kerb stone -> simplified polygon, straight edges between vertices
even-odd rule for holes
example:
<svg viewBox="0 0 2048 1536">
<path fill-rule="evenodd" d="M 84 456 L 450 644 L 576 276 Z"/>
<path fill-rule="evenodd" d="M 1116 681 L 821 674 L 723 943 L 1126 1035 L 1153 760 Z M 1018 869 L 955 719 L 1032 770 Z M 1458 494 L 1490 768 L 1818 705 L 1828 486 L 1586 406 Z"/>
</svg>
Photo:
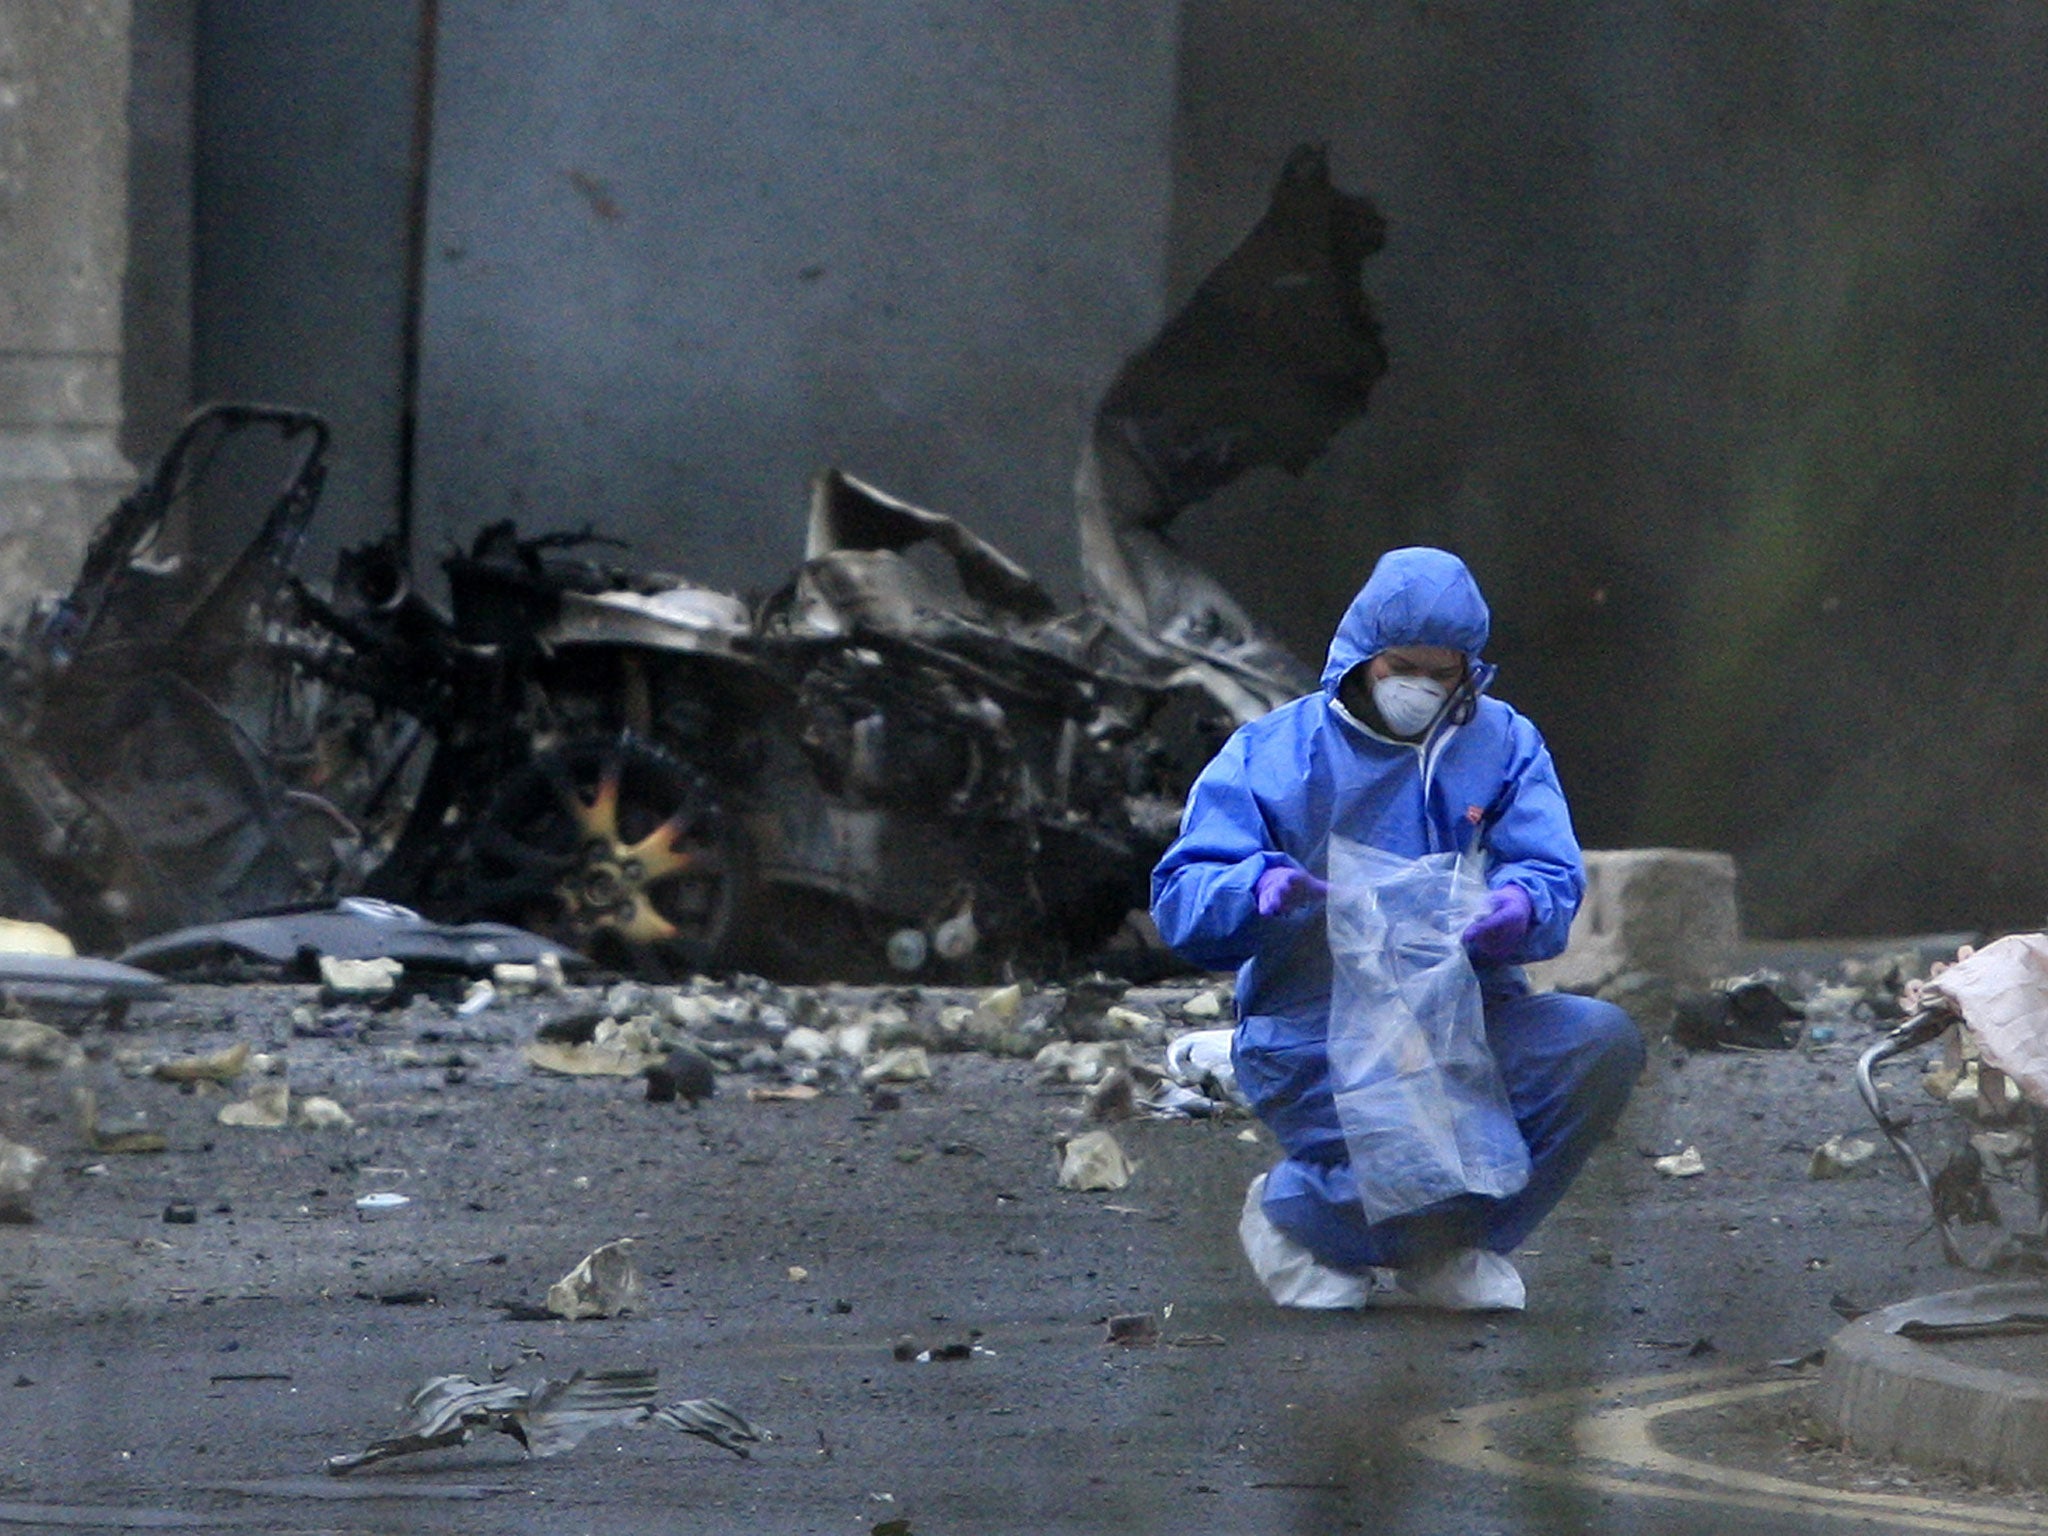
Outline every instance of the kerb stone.
<svg viewBox="0 0 2048 1536">
<path fill-rule="evenodd" d="M 1736 897 L 1736 864 L 1729 854 L 1685 849 L 1654 848 L 1586 852 L 1587 891 L 1562 957 L 1527 968 L 1533 986 L 1590 993 L 1625 973 L 1642 972 L 1682 981 L 1704 982 L 1727 973 L 1741 932 Z"/>
</svg>

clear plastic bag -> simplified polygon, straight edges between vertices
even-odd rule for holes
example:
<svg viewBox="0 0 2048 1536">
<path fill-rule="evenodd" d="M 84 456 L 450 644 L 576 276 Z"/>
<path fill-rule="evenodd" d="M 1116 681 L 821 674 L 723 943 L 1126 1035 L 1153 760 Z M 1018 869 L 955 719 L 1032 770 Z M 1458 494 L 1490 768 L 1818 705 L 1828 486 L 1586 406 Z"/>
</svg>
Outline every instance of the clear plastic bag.
<svg viewBox="0 0 2048 1536">
<path fill-rule="evenodd" d="M 1464 1193 L 1511 1195 L 1528 1181 L 1530 1160 L 1485 1036 L 1480 986 L 1459 937 L 1488 901 L 1479 860 L 1450 853 L 1408 859 L 1334 836 L 1330 844 L 1329 938 L 1334 970 L 1329 1045 L 1330 1081 L 1366 1219 L 1380 1222 Z"/>
</svg>

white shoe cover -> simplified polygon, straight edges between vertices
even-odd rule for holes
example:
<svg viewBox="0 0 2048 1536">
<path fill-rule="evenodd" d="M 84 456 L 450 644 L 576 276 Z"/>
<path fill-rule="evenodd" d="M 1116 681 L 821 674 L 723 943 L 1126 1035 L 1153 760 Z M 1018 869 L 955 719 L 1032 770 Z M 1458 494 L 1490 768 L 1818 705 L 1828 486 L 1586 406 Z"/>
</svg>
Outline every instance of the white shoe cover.
<svg viewBox="0 0 2048 1536">
<path fill-rule="evenodd" d="M 1177 1037 L 1168 1044 L 1166 1058 L 1167 1074 L 1181 1085 L 1207 1092 L 1211 1087 L 1225 1099 L 1243 1106 L 1245 1101 L 1237 1086 L 1231 1050 L 1235 1029 L 1217 1028 L 1190 1032 Z"/>
<path fill-rule="evenodd" d="M 1304 1246 L 1282 1234 L 1264 1214 L 1261 1203 L 1267 1177 L 1264 1173 L 1250 1181 L 1239 1225 L 1240 1240 L 1251 1267 L 1274 1302 L 1283 1307 L 1310 1309 L 1356 1309 L 1368 1306 L 1374 1289 L 1368 1276 L 1343 1272 L 1318 1263 Z"/>
<path fill-rule="evenodd" d="M 1426 1268 L 1398 1270 L 1396 1282 L 1401 1292 L 1418 1304 L 1449 1311 L 1524 1311 L 1527 1291 L 1519 1273 L 1505 1256 L 1480 1248 L 1462 1248 Z"/>
</svg>

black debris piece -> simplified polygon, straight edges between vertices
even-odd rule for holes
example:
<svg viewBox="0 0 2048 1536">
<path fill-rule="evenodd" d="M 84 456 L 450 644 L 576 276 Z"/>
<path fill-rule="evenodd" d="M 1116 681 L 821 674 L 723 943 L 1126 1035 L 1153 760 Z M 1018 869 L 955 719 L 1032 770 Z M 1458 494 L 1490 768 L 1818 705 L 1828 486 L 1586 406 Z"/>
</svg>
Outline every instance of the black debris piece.
<svg viewBox="0 0 2048 1536">
<path fill-rule="evenodd" d="M 1684 1047 L 1695 1050 L 1744 1049 L 1790 1050 L 1797 1042 L 1797 1034 L 1785 1027 L 1806 1017 L 1803 1008 L 1784 997 L 1773 980 L 1749 978 L 1712 991 L 1693 991 L 1681 994 L 1675 1004 L 1673 1036 Z"/>
</svg>

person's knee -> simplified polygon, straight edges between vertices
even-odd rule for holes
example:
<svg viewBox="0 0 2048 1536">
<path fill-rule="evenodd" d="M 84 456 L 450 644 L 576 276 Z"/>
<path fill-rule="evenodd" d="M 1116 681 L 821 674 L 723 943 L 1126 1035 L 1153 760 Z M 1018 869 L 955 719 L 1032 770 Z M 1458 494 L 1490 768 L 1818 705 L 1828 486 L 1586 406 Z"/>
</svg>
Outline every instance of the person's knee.
<svg viewBox="0 0 2048 1536">
<path fill-rule="evenodd" d="M 1590 998 L 1575 999 L 1573 1027 L 1576 1051 L 1582 1055 L 1585 1075 L 1625 1092 L 1640 1075 L 1646 1059 L 1646 1047 L 1640 1030 L 1628 1013 L 1613 1004 Z"/>
<path fill-rule="evenodd" d="M 1642 1063 L 1648 1060 L 1641 1032 L 1625 1011 L 1588 996 L 1585 1011 L 1585 1033 L 1588 1051 L 1596 1058 L 1599 1074 L 1627 1090 L 1642 1073 Z"/>
</svg>

